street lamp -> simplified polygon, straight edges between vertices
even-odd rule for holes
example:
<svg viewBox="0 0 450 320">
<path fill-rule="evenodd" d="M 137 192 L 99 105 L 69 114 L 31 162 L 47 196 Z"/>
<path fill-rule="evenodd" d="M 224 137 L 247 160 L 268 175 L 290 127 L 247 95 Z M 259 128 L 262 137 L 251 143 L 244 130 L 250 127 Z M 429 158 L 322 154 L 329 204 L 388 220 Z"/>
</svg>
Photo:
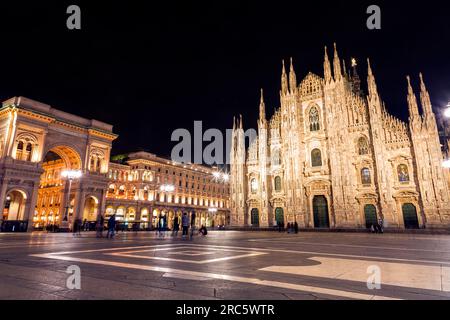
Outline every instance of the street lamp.
<svg viewBox="0 0 450 320">
<path fill-rule="evenodd" d="M 64 217 L 61 225 L 62 229 L 68 229 L 68 218 L 70 203 L 70 195 L 72 183 L 75 179 L 77 179 L 81 178 L 82 174 L 83 173 L 79 170 L 64 170 L 61 172 L 61 176 L 69 181 L 69 185 L 68 190 L 66 197 L 66 203 Z"/>
</svg>

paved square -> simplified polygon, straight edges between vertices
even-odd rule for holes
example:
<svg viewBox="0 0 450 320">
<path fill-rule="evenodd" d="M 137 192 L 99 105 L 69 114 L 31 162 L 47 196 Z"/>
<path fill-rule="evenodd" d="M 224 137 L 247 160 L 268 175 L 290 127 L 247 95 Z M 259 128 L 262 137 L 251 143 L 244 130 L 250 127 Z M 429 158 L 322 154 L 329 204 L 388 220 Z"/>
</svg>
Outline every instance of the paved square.
<svg viewBox="0 0 450 320">
<path fill-rule="evenodd" d="M 115 239 L 96 239 L 92 233 L 84 233 L 80 239 L 67 234 L 0 234 L 0 299 L 345 299 L 450 299 L 450 236 L 382 234 L 308 233 L 296 235 L 262 232 L 210 232 L 207 238 L 196 238 L 192 241 L 169 237 L 160 240 L 152 233 L 122 233 Z M 80 266 L 82 290 L 69 290 L 66 286 L 67 268 L 72 265 Z M 374 267 L 380 272 L 381 290 L 371 290 L 366 286 Z"/>
</svg>

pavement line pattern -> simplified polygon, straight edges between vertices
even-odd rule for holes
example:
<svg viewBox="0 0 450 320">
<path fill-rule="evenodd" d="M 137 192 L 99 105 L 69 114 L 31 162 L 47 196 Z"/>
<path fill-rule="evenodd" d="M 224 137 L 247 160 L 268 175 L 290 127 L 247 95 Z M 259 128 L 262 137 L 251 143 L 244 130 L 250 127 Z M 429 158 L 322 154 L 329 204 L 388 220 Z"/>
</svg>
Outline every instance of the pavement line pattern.
<svg viewBox="0 0 450 320">
<path fill-rule="evenodd" d="M 281 273 L 286 274 L 317 277 L 329 279 L 340 280 L 355 281 L 365 283 L 370 275 L 367 271 L 369 267 L 374 266 L 379 267 L 381 284 L 385 285 L 446 292 L 450 292 L 450 267 L 433 266 L 425 265 L 414 265 L 401 263 L 361 260 L 355 260 L 341 259 L 322 257 L 312 257 L 308 259 L 318 263 L 317 265 L 309 266 L 272 266 L 259 269 L 261 271 Z"/>
<path fill-rule="evenodd" d="M 340 244 L 328 243 L 306 242 L 281 241 L 274 239 L 252 239 L 247 241 L 256 242 L 263 242 L 289 244 L 297 244 L 306 245 L 321 246 L 338 247 L 361 248 L 375 249 L 386 250 L 412 251 L 416 252 L 419 251 L 425 252 L 442 253 L 450 253 L 450 251 L 435 250 L 427 249 L 410 248 L 390 247 L 375 246 L 359 245 Z"/>
<path fill-rule="evenodd" d="M 169 261 L 173 261 L 180 262 L 198 264 L 203 264 L 215 262 L 224 261 L 255 256 L 264 255 L 268 253 L 252 251 L 215 248 L 208 246 L 208 250 L 213 250 L 219 252 L 233 252 L 246 253 L 244 254 L 203 260 L 194 260 L 171 258 L 166 257 L 150 256 L 136 255 L 136 253 L 140 253 L 156 251 L 172 250 L 190 248 L 189 244 L 183 246 L 178 246 L 162 248 L 139 250 L 128 251 L 124 252 L 108 253 L 106 254 L 108 255 L 133 258 L 142 259 Z M 191 253 L 190 256 L 194 256 Z"/>
<path fill-rule="evenodd" d="M 101 260 L 94 259 L 80 258 L 53 253 L 49 253 L 45 254 L 36 254 L 31 256 L 66 261 L 102 265 L 109 266 L 132 269 L 160 272 L 164 273 L 166 277 L 176 273 L 176 277 L 182 276 L 207 278 L 211 279 L 238 282 L 242 283 L 281 288 L 305 292 L 328 295 L 333 296 L 361 300 L 401 300 L 395 298 L 341 290 L 302 285 L 290 283 L 237 276 L 222 274 L 210 273 L 193 271 L 164 267 L 152 266 Z"/>
<path fill-rule="evenodd" d="M 289 253 L 299 254 L 316 255 L 323 256 L 340 257 L 347 258 L 368 259 L 381 260 L 392 261 L 415 262 L 413 263 L 429 264 L 450 265 L 450 261 L 425 260 L 424 260 L 397 258 L 384 257 L 365 255 L 338 254 L 334 253 L 327 253 L 312 251 L 303 251 L 283 249 L 267 248 L 249 248 L 232 246 L 216 246 L 216 247 L 255 250 L 272 252 Z M 192 246 L 203 246 L 208 247 L 208 245 L 202 245 L 192 244 Z"/>
</svg>

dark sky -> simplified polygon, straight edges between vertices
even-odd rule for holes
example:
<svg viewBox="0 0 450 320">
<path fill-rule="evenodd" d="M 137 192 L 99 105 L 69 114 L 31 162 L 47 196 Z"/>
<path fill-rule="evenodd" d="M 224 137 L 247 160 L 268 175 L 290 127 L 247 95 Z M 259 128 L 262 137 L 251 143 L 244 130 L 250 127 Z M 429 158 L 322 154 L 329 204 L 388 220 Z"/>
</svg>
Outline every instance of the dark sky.
<svg viewBox="0 0 450 320">
<path fill-rule="evenodd" d="M 403 120 L 407 119 L 405 74 L 411 74 L 418 88 L 418 72 L 423 70 L 435 107 L 442 106 L 450 99 L 450 25 L 448 1 L 426 1 L 419 4 L 409 1 L 304 1 L 282 2 L 210 1 L 206 2 L 178 1 L 152 2 L 122 1 L 118 3 L 74 0 L 47 4 L 43 2 L 1 1 L 0 37 L 2 46 L 0 53 L 0 98 L 4 100 L 15 95 L 21 95 L 47 103 L 62 110 L 113 124 L 114 131 L 121 136 L 114 144 L 113 154 L 143 149 L 163 155 L 169 155 L 173 145 L 170 141 L 171 132 L 177 128 L 193 129 L 193 120 L 203 120 L 205 128 L 227 129 L 231 126 L 233 115 L 243 114 L 246 127 L 255 126 L 258 113 L 259 89 L 265 88 L 268 113 L 279 106 L 281 60 L 293 56 L 298 79 L 302 79 L 309 70 L 322 75 L 323 47 L 336 41 L 341 58 L 356 57 L 360 62 L 360 76 L 365 80 L 366 69 L 365 58 L 370 57 L 381 94 L 391 112 Z M 66 27 L 66 9 L 69 4 L 79 4 L 82 11 L 82 31 L 69 31 Z M 366 28 L 366 7 L 376 3 L 382 8 L 382 31 L 371 31 Z"/>
</svg>

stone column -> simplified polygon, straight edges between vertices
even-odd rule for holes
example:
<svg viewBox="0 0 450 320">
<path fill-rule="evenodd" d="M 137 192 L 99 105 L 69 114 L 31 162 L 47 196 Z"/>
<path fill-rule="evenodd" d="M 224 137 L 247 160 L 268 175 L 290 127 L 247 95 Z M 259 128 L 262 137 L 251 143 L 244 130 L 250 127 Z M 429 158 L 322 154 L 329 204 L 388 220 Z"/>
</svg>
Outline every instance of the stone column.
<svg viewBox="0 0 450 320">
<path fill-rule="evenodd" d="M 27 231 L 33 231 L 33 222 L 35 207 L 37 202 L 38 196 L 38 188 L 39 182 L 38 182 L 33 189 L 33 191 L 29 200 L 28 207 L 28 214 L 27 218 L 28 222 Z"/>
<path fill-rule="evenodd" d="M 0 220 L 0 228 L 3 222 L 3 212 L 5 204 L 6 196 L 6 192 L 8 184 L 8 181 L 3 180 L 1 185 L 0 194 L 0 203 L 1 207 Z"/>
</svg>

